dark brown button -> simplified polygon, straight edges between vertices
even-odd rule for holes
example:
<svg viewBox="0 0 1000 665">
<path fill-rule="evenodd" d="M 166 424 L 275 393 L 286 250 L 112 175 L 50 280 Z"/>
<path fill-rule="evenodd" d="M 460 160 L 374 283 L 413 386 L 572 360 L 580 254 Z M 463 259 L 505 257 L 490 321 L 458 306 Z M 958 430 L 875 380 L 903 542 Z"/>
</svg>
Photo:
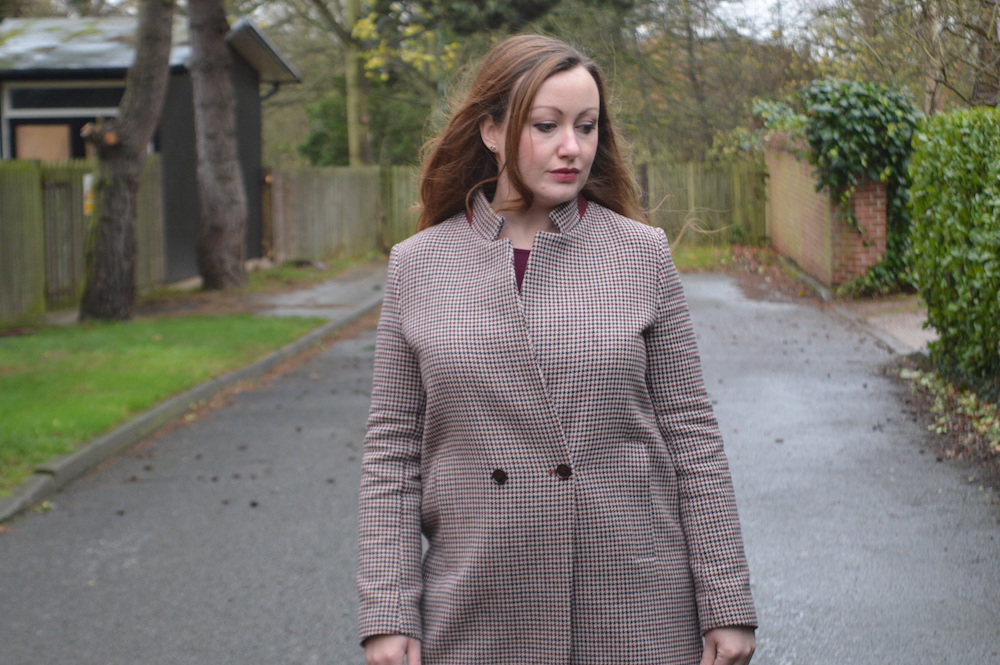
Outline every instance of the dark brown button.
<svg viewBox="0 0 1000 665">
<path fill-rule="evenodd" d="M 496 469 L 492 472 L 491 477 L 494 482 L 499 485 L 503 485 L 508 479 L 508 474 L 504 470 L 500 469 Z"/>
<path fill-rule="evenodd" d="M 558 476 L 562 479 L 568 479 L 572 474 L 572 470 L 570 466 L 566 464 L 561 464 L 556 467 L 555 471 Z"/>
</svg>

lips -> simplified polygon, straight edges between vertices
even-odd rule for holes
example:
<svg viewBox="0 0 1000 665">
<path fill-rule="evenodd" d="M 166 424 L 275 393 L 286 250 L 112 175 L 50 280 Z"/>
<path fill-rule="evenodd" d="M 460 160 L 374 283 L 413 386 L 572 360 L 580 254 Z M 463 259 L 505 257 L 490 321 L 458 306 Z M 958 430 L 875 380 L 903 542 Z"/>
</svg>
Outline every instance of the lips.
<svg viewBox="0 0 1000 665">
<path fill-rule="evenodd" d="M 558 182 L 573 182 L 577 177 L 580 171 L 574 168 L 561 168 L 550 171 L 550 173 Z"/>
</svg>

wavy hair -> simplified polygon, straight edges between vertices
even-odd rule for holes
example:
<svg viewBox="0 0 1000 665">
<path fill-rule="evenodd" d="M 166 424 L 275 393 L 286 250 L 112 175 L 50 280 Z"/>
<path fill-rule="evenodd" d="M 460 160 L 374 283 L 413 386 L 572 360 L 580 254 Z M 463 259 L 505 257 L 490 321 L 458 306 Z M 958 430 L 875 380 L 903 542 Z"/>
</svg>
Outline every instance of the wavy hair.
<svg viewBox="0 0 1000 665">
<path fill-rule="evenodd" d="M 437 224 L 454 215 L 471 209 L 471 199 L 481 186 L 491 195 L 499 176 L 496 156 L 481 142 L 480 125 L 488 117 L 499 126 L 507 118 L 505 167 L 511 185 L 520 196 L 519 211 L 529 209 L 534 196 L 517 168 L 519 140 L 539 87 L 552 75 L 582 66 L 592 75 L 599 91 L 598 146 L 589 177 L 582 191 L 585 197 L 627 217 L 645 220 L 634 177 L 622 158 L 616 135 L 607 106 L 606 86 L 600 69 L 594 61 L 562 41 L 538 35 L 521 35 L 506 40 L 493 47 L 483 59 L 464 98 L 458 105 L 443 131 L 425 145 L 425 155 L 419 177 L 419 187 L 421 208 L 417 228 L 421 230 Z"/>
</svg>

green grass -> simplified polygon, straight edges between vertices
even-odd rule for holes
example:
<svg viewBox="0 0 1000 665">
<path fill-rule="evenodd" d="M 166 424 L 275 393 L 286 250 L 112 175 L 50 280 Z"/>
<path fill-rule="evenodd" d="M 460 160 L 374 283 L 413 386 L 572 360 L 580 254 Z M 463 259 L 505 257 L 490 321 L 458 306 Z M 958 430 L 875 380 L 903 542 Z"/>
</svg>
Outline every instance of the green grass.
<svg viewBox="0 0 1000 665">
<path fill-rule="evenodd" d="M 0 497 L 29 476 L 37 465 L 69 452 L 125 420 L 178 393 L 211 378 L 249 364 L 322 324 L 322 319 L 256 317 L 248 314 L 220 316 L 199 315 L 142 320 L 125 323 L 96 323 L 40 330 L 28 335 L 0 338 Z"/>
<path fill-rule="evenodd" d="M 704 246 L 688 245 L 682 245 L 671 249 L 672 256 L 677 269 L 682 272 L 702 272 L 715 270 L 733 264 L 732 249 L 729 245 L 708 245 Z"/>
</svg>

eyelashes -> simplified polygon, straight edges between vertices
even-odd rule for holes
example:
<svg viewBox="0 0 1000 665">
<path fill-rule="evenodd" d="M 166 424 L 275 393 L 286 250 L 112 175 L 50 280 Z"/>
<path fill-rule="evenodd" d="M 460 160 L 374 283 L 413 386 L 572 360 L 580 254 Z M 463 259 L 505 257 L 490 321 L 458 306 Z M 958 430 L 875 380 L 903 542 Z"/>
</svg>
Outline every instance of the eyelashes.
<svg viewBox="0 0 1000 665">
<path fill-rule="evenodd" d="M 557 123 L 551 122 L 542 122 L 533 124 L 534 128 L 543 133 L 550 133 L 556 130 L 558 126 Z M 596 128 L 596 123 L 586 123 L 576 126 L 576 130 L 586 135 L 592 133 Z"/>
</svg>

